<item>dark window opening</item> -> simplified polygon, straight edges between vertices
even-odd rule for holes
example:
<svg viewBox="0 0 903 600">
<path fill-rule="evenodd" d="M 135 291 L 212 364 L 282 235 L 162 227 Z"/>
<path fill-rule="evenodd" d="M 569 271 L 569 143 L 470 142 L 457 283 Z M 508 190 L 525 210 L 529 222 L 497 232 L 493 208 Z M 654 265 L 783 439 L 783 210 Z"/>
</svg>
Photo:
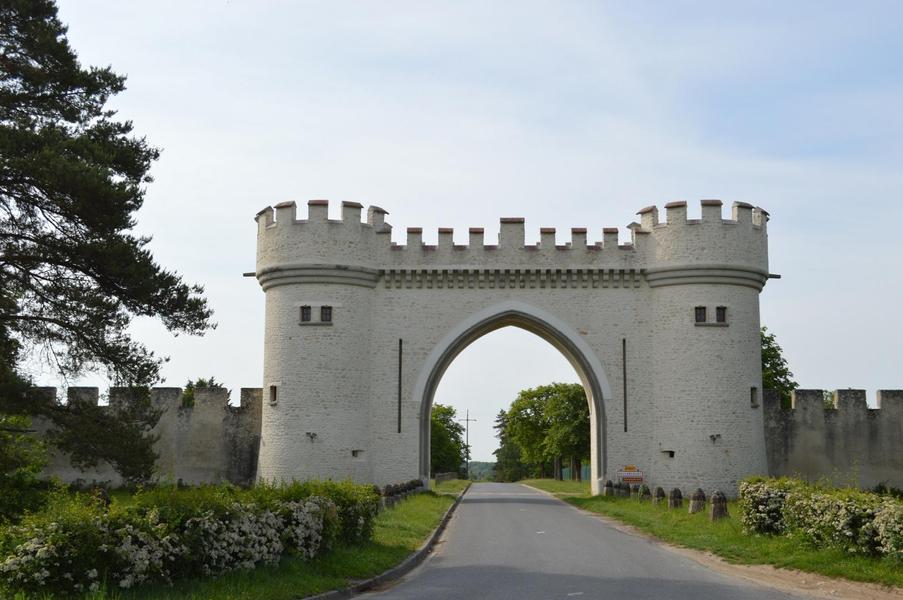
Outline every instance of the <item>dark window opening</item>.
<svg viewBox="0 0 903 600">
<path fill-rule="evenodd" d="M 358 449 L 354 449 L 351 451 L 353 457 L 357 458 L 361 456 L 363 452 L 363 450 Z"/>
<path fill-rule="evenodd" d="M 277 385 L 269 385 L 269 403 L 274 406 L 277 402 Z"/>
<path fill-rule="evenodd" d="M 321 306 L 320 311 L 320 318 L 321 322 L 332 322 L 332 306 Z"/>
<path fill-rule="evenodd" d="M 666 455 L 670 458 L 673 458 L 675 455 L 675 451 L 673 450 L 662 450 L 662 453 Z"/>
<path fill-rule="evenodd" d="M 721 323 L 726 323 L 726 315 L 727 307 L 723 306 L 717 306 L 716 309 L 716 322 Z"/>
<path fill-rule="evenodd" d="M 311 321 L 311 306 L 301 306 L 301 322 L 307 322 Z"/>
<path fill-rule="evenodd" d="M 695 309 L 695 322 L 702 323 L 706 322 L 707 317 L 706 312 L 706 306 L 696 306 Z"/>
<path fill-rule="evenodd" d="M 750 388 L 750 402 L 751 408 L 756 408 L 759 406 L 758 395 L 758 388 L 754 386 Z"/>
</svg>

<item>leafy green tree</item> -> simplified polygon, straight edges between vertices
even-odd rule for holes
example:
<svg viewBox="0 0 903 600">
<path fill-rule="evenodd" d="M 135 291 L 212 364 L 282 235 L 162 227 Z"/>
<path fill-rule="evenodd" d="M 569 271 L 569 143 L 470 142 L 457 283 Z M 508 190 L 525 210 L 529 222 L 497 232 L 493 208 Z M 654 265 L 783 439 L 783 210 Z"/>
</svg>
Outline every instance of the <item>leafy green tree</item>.
<svg viewBox="0 0 903 600">
<path fill-rule="evenodd" d="M 582 387 L 578 384 L 553 383 L 548 385 L 522 390 L 509 409 L 507 415 L 507 435 L 519 447 L 521 460 L 537 469 L 540 476 L 545 476 L 547 463 L 554 463 L 554 477 L 560 477 L 561 458 L 570 458 L 574 473 L 577 462 L 589 456 L 589 429 L 588 406 Z"/>
<path fill-rule="evenodd" d="M 497 459 L 493 467 L 493 480 L 501 482 L 518 481 L 526 476 L 526 467 L 521 461 L 521 456 L 519 446 L 511 440 L 508 431 L 508 413 L 504 410 L 500 410 L 496 417 L 494 427 L 496 431 L 496 436 L 499 440 L 499 447 L 493 453 Z"/>
<path fill-rule="evenodd" d="M 220 383 L 216 381 L 214 377 L 207 378 L 209 379 L 199 378 L 196 380 L 189 380 L 184 387 L 181 399 L 181 404 L 183 408 L 193 407 L 195 403 L 195 389 L 203 389 L 216 388 L 221 389 L 225 387 Z"/>
<path fill-rule="evenodd" d="M 549 426 L 543 446 L 548 457 L 566 457 L 570 459 L 571 475 L 573 479 L 581 479 L 580 464 L 590 456 L 590 431 L 589 408 L 583 387 L 575 383 L 568 384 L 554 383 L 549 386 L 544 386 L 546 398 L 545 411 Z"/>
<path fill-rule="evenodd" d="M 463 476 L 462 467 L 469 458 L 469 450 L 464 441 L 464 428 L 456 419 L 456 412 L 453 407 L 440 404 L 434 404 L 431 413 L 431 435 L 430 442 L 431 470 L 433 474 L 443 472 L 456 472 Z"/>
<path fill-rule="evenodd" d="M 159 416 L 145 401 L 129 411 L 70 409 L 45 398 L 22 393 L 28 379 L 19 371 L 22 345 L 46 359 L 65 379 L 93 370 L 104 370 L 116 385 L 147 386 L 157 381 L 162 360 L 126 332 L 134 317 L 157 317 L 173 333 L 200 334 L 212 326 L 201 286 L 187 284 L 176 274 L 157 264 L 147 247 L 150 238 L 133 235 L 136 213 L 143 204 L 150 166 L 160 152 L 134 133 L 131 121 L 117 120 L 106 102 L 124 89 L 125 78 L 108 68 L 82 67 L 66 38 L 66 28 L 58 18 L 56 5 L 50 0 L 8 0 L 0 4 L 0 361 L 0 413 L 38 415 L 51 419 L 61 433 L 57 439 L 88 462 L 103 459 L 118 464 L 116 444 L 152 446 L 149 430 Z M 124 437 L 103 444 L 76 433 L 91 431 L 92 426 Z"/>
<path fill-rule="evenodd" d="M 43 443 L 30 434 L 30 422 L 27 417 L 0 415 L 0 525 L 6 522 L 15 521 L 25 510 L 37 510 L 43 502 L 48 485 L 39 478 L 40 472 L 46 462 L 46 455 Z"/>
<path fill-rule="evenodd" d="M 547 455 L 544 443 L 550 426 L 545 410 L 547 398 L 542 387 L 520 391 L 517 398 L 512 402 L 507 414 L 507 435 L 519 448 L 521 457 L 524 462 L 542 466 L 547 461 Z"/>
<path fill-rule="evenodd" d="M 767 327 L 762 327 L 760 333 L 762 350 L 761 354 L 762 364 L 763 388 L 779 391 L 782 406 L 789 409 L 791 401 L 791 392 L 797 388 L 798 384 L 793 380 L 793 376 L 783 355 L 783 351 L 777 342 L 774 334 L 768 333 Z"/>
</svg>

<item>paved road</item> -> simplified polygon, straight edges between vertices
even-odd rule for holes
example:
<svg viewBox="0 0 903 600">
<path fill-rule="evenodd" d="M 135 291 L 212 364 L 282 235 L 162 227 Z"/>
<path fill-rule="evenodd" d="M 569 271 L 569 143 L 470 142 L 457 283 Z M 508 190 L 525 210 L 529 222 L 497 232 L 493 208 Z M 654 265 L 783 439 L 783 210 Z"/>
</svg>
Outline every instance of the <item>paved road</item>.
<svg viewBox="0 0 903 600">
<path fill-rule="evenodd" d="M 385 591 L 368 594 L 367 598 L 435 600 L 447 599 L 576 600 L 605 599 L 788 600 L 794 597 L 713 571 L 644 539 L 626 534 L 561 502 L 519 484 L 482 483 L 473 485 L 458 508 L 433 556 L 399 583 Z"/>
</svg>

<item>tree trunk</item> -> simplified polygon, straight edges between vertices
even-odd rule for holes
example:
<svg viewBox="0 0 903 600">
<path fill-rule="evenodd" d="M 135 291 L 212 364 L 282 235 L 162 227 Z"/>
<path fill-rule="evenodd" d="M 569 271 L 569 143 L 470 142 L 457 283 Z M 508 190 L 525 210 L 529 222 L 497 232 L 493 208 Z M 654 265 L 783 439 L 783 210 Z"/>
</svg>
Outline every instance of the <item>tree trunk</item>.
<svg viewBox="0 0 903 600">
<path fill-rule="evenodd" d="M 582 461 L 579 459 L 576 460 L 576 465 L 577 481 L 581 482 L 583 481 L 582 476 Z"/>
<path fill-rule="evenodd" d="M 562 472 L 561 461 L 560 457 L 555 457 L 553 462 L 554 480 L 562 480 Z"/>
</svg>

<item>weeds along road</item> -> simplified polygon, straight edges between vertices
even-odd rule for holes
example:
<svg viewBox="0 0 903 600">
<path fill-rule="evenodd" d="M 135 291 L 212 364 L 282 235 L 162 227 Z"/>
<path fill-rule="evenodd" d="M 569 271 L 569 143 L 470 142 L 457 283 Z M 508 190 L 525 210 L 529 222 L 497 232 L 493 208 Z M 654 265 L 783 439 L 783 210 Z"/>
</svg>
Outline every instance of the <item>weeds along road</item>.
<svg viewBox="0 0 903 600">
<path fill-rule="evenodd" d="M 771 600 L 799 598 L 714 571 L 645 539 L 621 532 L 600 520 L 581 513 L 562 502 L 520 484 L 478 483 L 472 486 L 459 506 L 433 556 L 401 581 L 383 591 L 366 594 L 365 598 L 422 600 L 457 599 L 565 600 L 614 599 Z"/>
</svg>

